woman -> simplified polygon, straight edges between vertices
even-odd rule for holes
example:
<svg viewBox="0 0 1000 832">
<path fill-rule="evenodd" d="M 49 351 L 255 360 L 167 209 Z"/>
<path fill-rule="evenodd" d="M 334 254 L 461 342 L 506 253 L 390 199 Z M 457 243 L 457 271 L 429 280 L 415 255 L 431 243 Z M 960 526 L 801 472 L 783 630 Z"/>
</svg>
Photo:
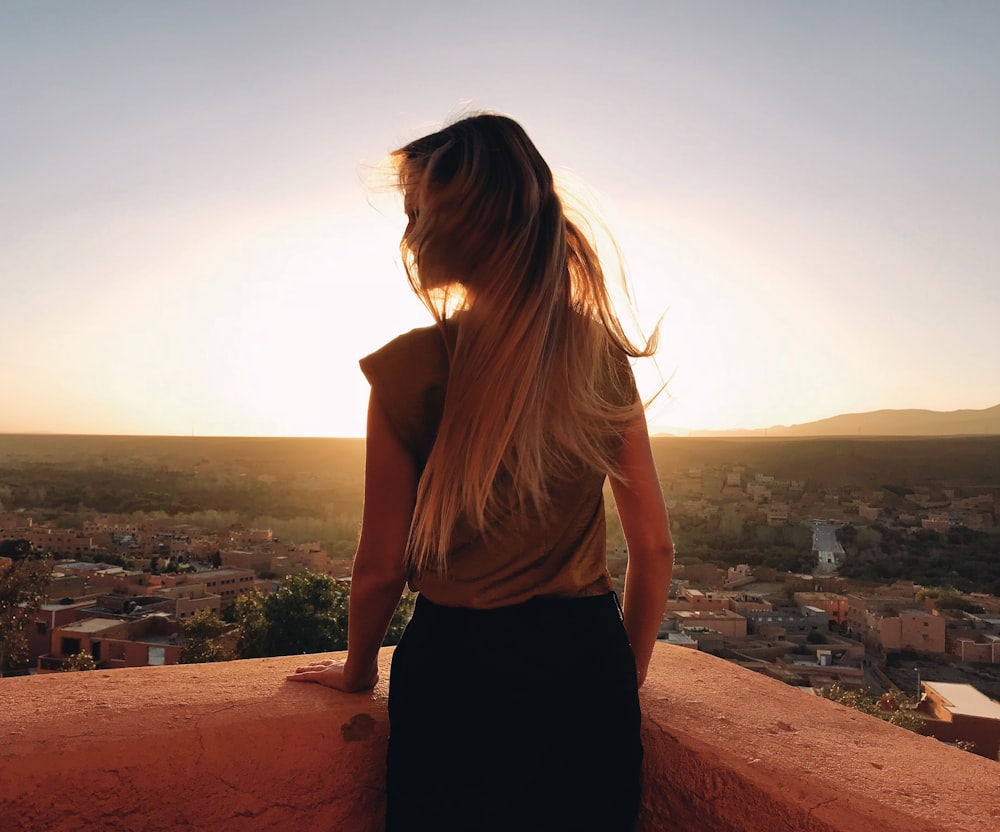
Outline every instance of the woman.
<svg viewBox="0 0 1000 832">
<path fill-rule="evenodd" d="M 373 388 L 369 406 L 363 526 L 353 571 L 347 660 L 300 667 L 291 678 L 355 692 L 371 688 L 377 680 L 377 652 L 405 584 L 419 593 L 413 618 L 392 658 L 386 828 L 449 830 L 630 830 L 638 805 L 641 756 L 637 690 L 644 680 L 668 591 L 674 551 L 643 414 L 627 359 L 652 353 L 629 342 L 613 312 L 596 250 L 567 217 L 546 164 L 519 124 L 501 115 L 472 115 L 393 153 L 408 220 L 401 246 L 410 282 L 436 319 L 436 325 L 402 335 L 360 363 Z M 606 569 L 603 485 L 609 475 L 629 550 L 623 613 Z"/>
</svg>

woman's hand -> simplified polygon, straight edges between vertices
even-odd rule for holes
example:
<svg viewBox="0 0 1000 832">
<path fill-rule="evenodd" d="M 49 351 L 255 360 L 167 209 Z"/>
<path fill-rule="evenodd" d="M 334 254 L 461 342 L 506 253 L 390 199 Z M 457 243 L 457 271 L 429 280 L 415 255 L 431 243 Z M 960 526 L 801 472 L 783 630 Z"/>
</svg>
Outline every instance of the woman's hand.
<svg viewBox="0 0 1000 832">
<path fill-rule="evenodd" d="M 350 693 L 359 692 L 371 689 L 378 682 L 378 669 L 377 664 L 364 673 L 360 673 L 349 671 L 346 663 L 342 660 L 322 660 L 296 668 L 295 673 L 286 677 L 289 681 L 317 683 L 338 690 Z"/>
</svg>

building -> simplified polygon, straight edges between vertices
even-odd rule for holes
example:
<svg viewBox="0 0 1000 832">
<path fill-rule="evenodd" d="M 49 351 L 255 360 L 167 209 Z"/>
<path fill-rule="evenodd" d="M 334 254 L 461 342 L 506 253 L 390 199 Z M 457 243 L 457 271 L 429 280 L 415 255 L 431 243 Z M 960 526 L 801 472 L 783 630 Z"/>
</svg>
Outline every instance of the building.
<svg viewBox="0 0 1000 832">
<path fill-rule="evenodd" d="M 726 573 L 726 589 L 734 589 L 754 582 L 753 569 L 748 563 L 742 563 L 735 566 L 730 566 Z"/>
<path fill-rule="evenodd" d="M 931 530 L 940 533 L 947 532 L 951 525 L 950 517 L 947 511 L 930 511 L 926 518 L 921 519 L 921 527 L 926 530 Z"/>
<path fill-rule="evenodd" d="M 698 642 L 685 632 L 661 631 L 657 637 L 659 641 L 663 641 L 672 645 L 689 649 L 698 650 Z"/>
<path fill-rule="evenodd" d="M 1000 703 L 986 696 L 971 685 L 925 681 L 921 684 L 923 695 L 916 709 L 926 718 L 923 733 L 949 743 L 962 742 L 973 743 L 972 749 L 975 753 L 995 761 L 1000 753 Z"/>
<path fill-rule="evenodd" d="M 197 584 L 203 585 L 207 593 L 220 596 L 223 609 L 239 596 L 254 591 L 255 574 L 251 569 L 221 568 L 211 570 L 152 576 L 148 579 L 150 586 L 172 587 Z"/>
<path fill-rule="evenodd" d="M 868 613 L 866 643 L 879 648 L 885 653 L 913 650 L 919 652 L 933 654 L 945 654 L 946 619 L 942 616 L 915 609 L 910 609 L 897 612 Z"/>
<path fill-rule="evenodd" d="M 710 609 L 708 610 L 680 610 L 668 611 L 664 618 L 665 623 L 672 620 L 677 622 L 676 629 L 682 632 L 692 632 L 707 628 L 712 630 L 724 637 L 734 638 L 747 636 L 747 619 L 737 613 L 724 609 Z"/>
<path fill-rule="evenodd" d="M 199 583 L 185 583 L 172 586 L 160 586 L 155 589 L 155 594 L 159 597 L 172 599 L 174 603 L 173 615 L 179 622 L 194 615 L 196 611 L 204 609 L 217 614 L 221 613 L 223 606 L 221 596 L 208 592 L 205 584 Z"/>
<path fill-rule="evenodd" d="M 262 573 L 270 571 L 272 557 L 273 555 L 270 547 L 249 550 L 237 549 L 223 549 L 220 554 L 221 562 L 224 567 L 248 570 L 258 573 Z"/>
<path fill-rule="evenodd" d="M 715 654 L 720 653 L 724 647 L 724 638 L 722 634 L 710 627 L 693 624 L 684 626 L 680 632 L 686 638 L 694 642 L 697 646 L 697 651 Z"/>
<path fill-rule="evenodd" d="M 770 611 L 774 608 L 772 603 L 759 596 L 744 595 L 735 595 L 729 599 L 729 609 L 745 617 L 751 612 L 765 612 Z"/>
<path fill-rule="evenodd" d="M 36 611 L 33 624 L 26 634 L 28 642 L 29 662 L 36 667 L 39 658 L 50 653 L 52 642 L 51 631 L 77 621 L 81 616 L 80 611 L 94 605 L 96 596 L 74 600 L 66 598 L 64 602 L 42 604 Z"/>
<path fill-rule="evenodd" d="M 862 593 L 848 593 L 846 621 L 848 634 L 852 635 L 859 640 L 866 640 L 869 613 L 876 612 L 885 613 L 914 607 L 916 588 L 912 582 L 897 582 L 888 587 L 883 587 Z"/>
<path fill-rule="evenodd" d="M 88 584 L 87 579 L 80 575 L 64 574 L 54 571 L 53 576 L 48 588 L 48 596 L 50 600 L 74 599 L 82 597 L 92 593 L 92 589 Z"/>
<path fill-rule="evenodd" d="M 881 509 L 878 505 L 874 505 L 870 503 L 862 502 L 858 504 L 858 513 L 860 518 L 872 522 L 877 521 L 881 513 Z"/>
<path fill-rule="evenodd" d="M 269 571 L 279 577 L 284 577 L 306 571 L 322 574 L 330 573 L 331 563 L 329 554 L 317 541 L 303 544 L 289 544 L 275 547 Z"/>
<path fill-rule="evenodd" d="M 23 532 L 32 528 L 33 523 L 32 518 L 26 516 L 22 514 L 0 513 L 0 540 L 7 539 L 24 539 Z"/>
<path fill-rule="evenodd" d="M 985 663 L 996 664 L 1000 663 L 1000 636 L 989 632 L 967 628 L 946 629 L 946 651 L 963 662 Z"/>
<path fill-rule="evenodd" d="M 23 531 L 22 537 L 28 540 L 37 548 L 57 556 L 85 556 L 93 552 L 95 548 L 93 540 L 90 536 L 79 530 L 73 529 L 60 529 L 34 526 Z"/>
<path fill-rule="evenodd" d="M 789 506 L 784 503 L 774 503 L 767 507 L 765 514 L 767 525 L 773 527 L 779 527 L 788 525 L 789 519 Z"/>
<path fill-rule="evenodd" d="M 729 599 L 727 595 L 704 591 L 685 586 L 679 591 L 677 600 L 668 601 L 666 610 L 722 610 L 728 608 Z"/>
<path fill-rule="evenodd" d="M 819 608 L 826 612 L 830 621 L 839 627 L 843 627 L 847 621 L 848 600 L 846 596 L 837 593 L 823 592 L 795 592 L 793 596 L 796 603 L 802 606 L 809 606 Z"/>
<path fill-rule="evenodd" d="M 829 629 L 829 617 L 825 610 L 810 606 L 786 607 L 768 610 L 748 610 L 746 614 L 752 632 L 763 634 L 771 633 L 780 634 L 808 634 L 812 632 L 826 633 Z"/>
<path fill-rule="evenodd" d="M 273 532 L 269 529 L 231 529 L 229 535 L 229 539 L 232 545 L 238 548 L 250 548 L 259 545 L 265 545 L 273 542 Z"/>
<path fill-rule="evenodd" d="M 676 565 L 674 571 L 674 577 L 678 579 L 697 583 L 706 586 L 724 586 L 726 573 L 714 565 L 705 563 L 684 565 Z"/>
<path fill-rule="evenodd" d="M 762 668 L 764 672 L 786 683 L 819 690 L 834 684 L 855 688 L 863 688 L 866 683 L 864 671 L 858 664 L 845 664 L 836 660 L 838 655 L 845 656 L 840 649 L 821 648 L 816 650 L 815 659 L 779 657 L 773 662 L 773 668 Z"/>
<path fill-rule="evenodd" d="M 89 653 L 99 669 L 177 664 L 180 658 L 179 624 L 165 614 L 153 614 L 131 619 L 90 617 L 54 628 L 50 634 L 50 649 L 47 655 L 39 657 L 37 667 L 41 673 L 61 670 L 67 659 L 78 653 Z"/>
</svg>

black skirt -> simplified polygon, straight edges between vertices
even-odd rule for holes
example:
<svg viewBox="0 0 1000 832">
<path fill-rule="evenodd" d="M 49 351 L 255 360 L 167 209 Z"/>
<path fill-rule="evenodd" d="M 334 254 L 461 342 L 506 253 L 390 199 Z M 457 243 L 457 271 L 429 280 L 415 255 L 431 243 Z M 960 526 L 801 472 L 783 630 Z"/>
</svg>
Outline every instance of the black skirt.
<svg viewBox="0 0 1000 832">
<path fill-rule="evenodd" d="M 419 597 L 413 617 L 393 655 L 389 699 L 390 732 L 387 773 L 387 832 L 518 830 L 625 832 L 631 830 L 638 807 L 642 753 L 635 667 L 615 596 L 610 594 L 582 599 L 535 599 L 523 604 L 491 610 L 442 607 Z"/>
</svg>

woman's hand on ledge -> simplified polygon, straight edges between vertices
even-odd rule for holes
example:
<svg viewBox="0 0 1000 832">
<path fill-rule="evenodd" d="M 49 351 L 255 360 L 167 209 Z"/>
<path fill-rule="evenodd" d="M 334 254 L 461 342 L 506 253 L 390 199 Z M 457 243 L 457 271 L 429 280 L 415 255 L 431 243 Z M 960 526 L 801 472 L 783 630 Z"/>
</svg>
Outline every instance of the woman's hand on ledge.
<svg viewBox="0 0 1000 832">
<path fill-rule="evenodd" d="M 378 668 L 376 664 L 368 672 L 361 674 L 349 671 L 346 663 L 342 660 L 322 660 L 296 668 L 295 673 L 286 677 L 289 681 L 317 683 L 341 691 L 351 693 L 365 691 L 371 689 L 378 682 Z"/>
</svg>

